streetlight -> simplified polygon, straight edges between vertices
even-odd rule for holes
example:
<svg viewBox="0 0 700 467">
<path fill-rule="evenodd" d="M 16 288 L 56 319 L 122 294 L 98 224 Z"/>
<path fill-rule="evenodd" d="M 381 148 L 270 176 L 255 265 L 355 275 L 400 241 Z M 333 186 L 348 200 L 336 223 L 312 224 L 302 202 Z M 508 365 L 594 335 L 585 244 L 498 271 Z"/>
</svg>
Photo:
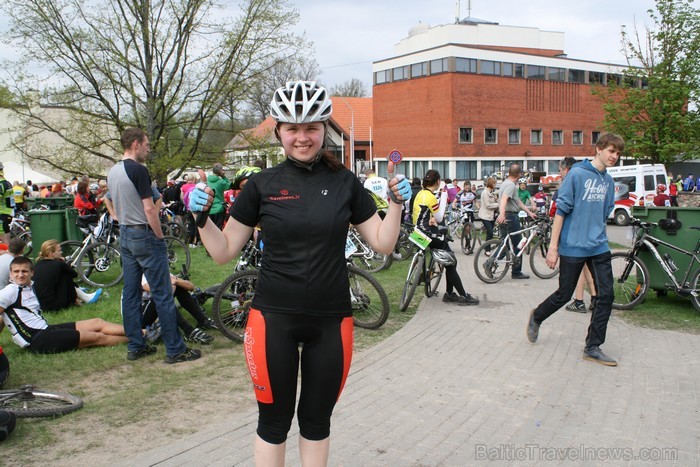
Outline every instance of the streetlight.
<svg viewBox="0 0 700 467">
<path fill-rule="evenodd" d="M 343 96 L 343 102 L 347 105 L 351 112 L 351 117 L 350 140 L 350 159 L 351 169 L 355 174 L 355 166 L 354 143 L 354 111 L 351 105 L 347 101 Z"/>
</svg>

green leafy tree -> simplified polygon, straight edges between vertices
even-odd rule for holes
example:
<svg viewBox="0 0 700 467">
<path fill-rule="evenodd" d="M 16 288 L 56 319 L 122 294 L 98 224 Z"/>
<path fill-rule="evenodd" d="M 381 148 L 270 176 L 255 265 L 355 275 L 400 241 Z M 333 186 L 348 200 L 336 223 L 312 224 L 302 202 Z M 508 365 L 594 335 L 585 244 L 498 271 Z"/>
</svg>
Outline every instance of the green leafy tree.
<svg viewBox="0 0 700 467">
<path fill-rule="evenodd" d="M 0 107 L 11 107 L 16 104 L 16 98 L 14 95 L 6 86 L 0 85 Z"/>
<path fill-rule="evenodd" d="M 690 0 L 656 0 L 656 9 L 648 11 L 653 24 L 640 32 L 635 24 L 630 32 L 624 26 L 622 32 L 622 48 L 629 66 L 621 79 L 608 79 L 608 86 L 595 86 L 592 91 L 603 99 L 605 114 L 603 125 L 605 129 L 620 134 L 626 141 L 626 153 L 636 158 L 661 163 L 670 163 L 678 160 L 695 159 L 700 156 L 699 122 L 697 105 L 700 91 L 700 15 Z"/>
<path fill-rule="evenodd" d="M 234 18 L 213 0 L 61 0 L 6 0 L 0 7 L 11 21 L 11 29 L 6 40 L 22 50 L 21 59 L 14 62 L 17 94 L 28 104 L 15 108 L 34 136 L 44 133 L 60 137 L 62 143 L 42 152 L 35 149 L 28 157 L 40 160 L 60 170 L 77 173 L 87 166 L 111 165 L 122 153 L 117 137 L 126 127 L 135 126 L 145 129 L 151 139 L 152 156 L 149 167 L 156 178 L 162 179 L 171 171 L 220 157 L 223 147 L 213 148 L 206 136 L 221 126 L 216 120 L 228 102 L 243 100 L 248 85 L 263 76 L 269 68 L 305 47 L 304 40 L 289 32 L 298 19 L 298 13 L 285 0 L 243 0 L 236 3 Z M 27 82 L 51 82 L 40 94 L 41 106 L 31 105 Z M 71 124 L 47 117 L 47 104 L 70 111 Z M 30 76 L 27 70 L 46 70 L 45 76 Z M 17 143 L 17 148 L 28 147 L 25 141 Z"/>
</svg>

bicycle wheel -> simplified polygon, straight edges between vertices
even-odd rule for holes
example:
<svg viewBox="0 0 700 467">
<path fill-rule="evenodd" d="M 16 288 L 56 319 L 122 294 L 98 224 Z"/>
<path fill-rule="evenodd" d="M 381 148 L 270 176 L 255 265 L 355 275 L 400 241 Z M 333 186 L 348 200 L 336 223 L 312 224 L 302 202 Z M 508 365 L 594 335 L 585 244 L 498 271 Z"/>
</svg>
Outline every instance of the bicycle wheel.
<svg viewBox="0 0 700 467">
<path fill-rule="evenodd" d="M 414 256 L 409 267 L 406 281 L 402 293 L 399 306 L 400 311 L 406 311 L 418 285 L 422 279 L 423 267 L 425 259 L 423 252 L 417 252 Z"/>
<path fill-rule="evenodd" d="M 12 412 L 19 418 L 42 417 L 52 417 L 67 414 L 75 411 L 79 409 L 83 406 L 83 401 L 78 397 L 70 394 L 44 391 L 30 387 L 24 387 L 19 390 L 0 390 L 0 409 L 6 410 Z M 7 398 L 10 394 L 15 396 Z"/>
<path fill-rule="evenodd" d="M 529 257 L 530 270 L 538 277 L 544 279 L 549 279 L 555 277 L 559 272 L 559 268 L 551 269 L 546 263 L 546 257 L 548 250 L 548 242 L 543 239 L 538 239 L 532 247 Z"/>
<path fill-rule="evenodd" d="M 405 260 L 409 258 L 414 254 L 415 246 L 409 239 L 410 232 L 403 228 L 400 229 L 398 240 L 395 247 L 394 252 L 398 257 L 393 258 L 401 261 Z"/>
<path fill-rule="evenodd" d="M 425 296 L 430 297 L 438 295 L 438 291 L 437 290 L 441 280 L 444 270 L 444 266 L 435 261 L 431 258 L 428 271 L 427 272 L 428 277 L 425 281 Z"/>
<path fill-rule="evenodd" d="M 694 273 L 694 274 L 691 280 L 690 285 L 691 290 L 693 290 L 697 293 L 700 293 L 700 269 Z M 693 305 L 697 311 L 700 311 L 700 296 L 693 296 L 691 293 L 690 298 Z"/>
<path fill-rule="evenodd" d="M 187 270 L 189 270 L 191 259 L 191 255 L 189 249 L 185 243 L 177 237 L 169 236 L 165 236 L 164 239 L 166 243 L 166 249 L 170 272 L 175 275 L 179 274 L 183 271 L 183 267 Z"/>
<path fill-rule="evenodd" d="M 354 324 L 359 327 L 367 329 L 377 329 L 385 323 L 389 315 L 390 310 L 388 297 L 378 280 L 368 273 L 351 265 L 348 265 L 348 273 L 350 285 L 350 293 Z"/>
<path fill-rule="evenodd" d="M 506 275 L 511 263 L 511 253 L 506 243 L 498 239 L 492 239 L 482 244 L 480 248 L 476 251 L 474 261 L 474 270 L 479 279 L 486 283 L 494 283 L 498 282 Z"/>
<path fill-rule="evenodd" d="M 120 252 L 113 246 L 104 242 L 97 242 L 89 245 L 81 252 L 75 265 L 80 278 L 89 285 L 100 288 L 105 287 L 111 287 L 121 281 L 123 274 Z"/>
<path fill-rule="evenodd" d="M 75 240 L 67 240 L 60 243 L 62 254 L 66 262 L 72 267 L 76 268 L 77 272 L 77 259 L 82 247 L 82 242 Z M 94 260 L 91 256 L 87 256 L 88 260 L 84 266 L 86 275 L 89 275 L 92 271 L 90 264 L 94 264 Z M 78 280 L 83 281 L 79 274 Z"/>
<path fill-rule="evenodd" d="M 369 252 L 367 255 L 359 256 L 351 256 L 351 261 L 354 266 L 371 273 L 378 272 L 389 268 L 393 261 L 393 257 L 391 254 L 387 255 L 374 252 L 367 244 L 367 248 Z"/>
<path fill-rule="evenodd" d="M 184 242 L 184 237 L 186 236 L 186 232 L 182 224 L 173 220 L 172 222 L 168 222 L 169 231 L 168 235 L 173 236 L 179 239 Z"/>
<path fill-rule="evenodd" d="M 25 231 L 19 235 L 19 238 L 22 239 L 25 243 L 25 247 L 23 251 L 23 255 L 28 257 L 31 253 L 33 248 L 31 231 Z"/>
<path fill-rule="evenodd" d="M 212 314 L 219 330 L 228 338 L 234 341 L 244 342 L 245 328 L 258 280 L 258 270 L 250 269 L 230 275 L 219 287 L 212 303 Z"/>
<path fill-rule="evenodd" d="M 473 253 L 473 241 L 472 237 L 475 233 L 474 225 L 471 223 L 466 223 L 463 230 L 463 234 L 461 240 L 461 247 L 462 251 L 465 255 L 469 255 Z"/>
<path fill-rule="evenodd" d="M 649 288 L 650 281 L 649 274 L 647 267 L 637 257 L 629 257 L 627 252 L 618 252 L 611 255 L 611 263 L 613 279 L 613 285 L 614 297 L 612 307 L 615 309 L 628 310 L 632 309 L 643 301 Z"/>
</svg>

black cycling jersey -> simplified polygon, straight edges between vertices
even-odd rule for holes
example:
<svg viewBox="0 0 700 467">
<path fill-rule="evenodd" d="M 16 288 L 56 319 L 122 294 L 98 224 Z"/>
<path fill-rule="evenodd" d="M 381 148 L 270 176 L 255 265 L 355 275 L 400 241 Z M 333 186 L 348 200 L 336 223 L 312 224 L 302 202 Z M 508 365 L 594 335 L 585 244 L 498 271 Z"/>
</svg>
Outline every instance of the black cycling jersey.
<svg viewBox="0 0 700 467">
<path fill-rule="evenodd" d="M 323 161 L 315 164 L 311 170 L 297 166 L 288 160 L 276 166 L 263 171 L 250 179 L 230 209 L 231 217 L 248 226 L 261 226 L 265 241 L 260 277 L 252 306 L 268 312 L 350 315 L 349 285 L 344 251 L 349 224 L 359 224 L 369 219 L 376 211 L 376 206 L 356 176 L 346 168 L 334 173 Z"/>
</svg>

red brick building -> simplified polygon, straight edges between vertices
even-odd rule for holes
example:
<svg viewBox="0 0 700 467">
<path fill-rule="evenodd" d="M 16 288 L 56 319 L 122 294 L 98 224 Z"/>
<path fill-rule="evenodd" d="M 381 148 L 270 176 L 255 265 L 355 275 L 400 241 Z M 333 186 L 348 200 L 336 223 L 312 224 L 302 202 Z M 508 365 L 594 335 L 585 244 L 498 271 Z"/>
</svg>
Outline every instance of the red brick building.
<svg viewBox="0 0 700 467">
<path fill-rule="evenodd" d="M 472 19 L 433 28 L 423 25 L 414 28 L 395 47 L 396 56 L 373 63 L 374 154 L 385 155 L 397 147 L 406 158 L 401 171 L 408 175 L 421 177 L 430 167 L 439 170 L 444 178 L 477 179 L 501 170 L 513 162 L 520 162 L 525 168 L 556 174 L 558 161 L 565 156 L 590 157 L 594 151 L 593 147 L 602 129 L 600 124 L 604 116 L 600 100 L 590 92 L 593 85 L 605 85 L 611 80 L 619 80 L 625 67 L 568 58 L 564 53 L 564 34 L 531 28 L 504 26 Z M 386 174 L 386 162 L 377 160 L 379 174 Z"/>
</svg>

